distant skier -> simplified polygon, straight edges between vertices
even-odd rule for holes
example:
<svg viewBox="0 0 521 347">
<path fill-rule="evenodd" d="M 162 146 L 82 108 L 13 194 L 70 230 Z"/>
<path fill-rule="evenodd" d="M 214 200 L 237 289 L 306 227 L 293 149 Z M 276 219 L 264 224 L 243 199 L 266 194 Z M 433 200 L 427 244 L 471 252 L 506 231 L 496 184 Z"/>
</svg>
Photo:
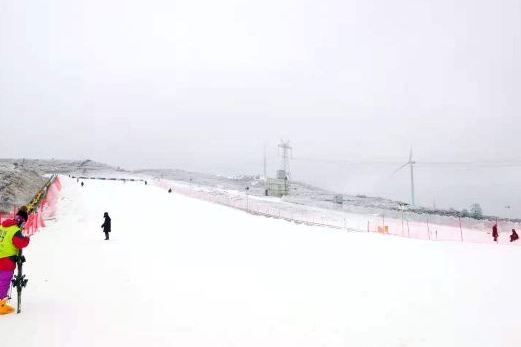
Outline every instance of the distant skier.
<svg viewBox="0 0 521 347">
<path fill-rule="evenodd" d="M 146 180 L 144 181 L 145 185 L 147 185 L 147 181 Z"/>
<path fill-rule="evenodd" d="M 101 226 L 102 229 L 103 227 L 103 231 L 105 234 L 105 240 L 109 240 L 109 234 L 111 231 L 111 219 L 106 211 L 105 213 L 104 211 L 104 222 Z"/>
<path fill-rule="evenodd" d="M 85 186 L 84 185 L 84 182 L 81 182 L 81 187 Z"/>
<path fill-rule="evenodd" d="M 23 236 L 22 231 L 24 223 L 27 221 L 28 217 L 27 208 L 23 205 L 17 213 L 14 219 L 8 219 L 3 222 L 0 227 L 0 314 L 6 314 L 14 312 L 14 308 L 7 304 L 8 299 L 7 295 L 16 266 L 16 260 L 19 250 L 26 247 L 29 243 L 29 237 Z"/>
<path fill-rule="evenodd" d="M 512 229 L 512 234 L 510 236 L 510 242 L 513 242 L 519 239 L 519 237 L 515 230 L 516 229 Z"/>
<path fill-rule="evenodd" d="M 168 193 L 172 193 L 172 189 L 170 188 L 169 187 Z"/>
<path fill-rule="evenodd" d="M 494 224 L 493 228 L 492 235 L 494 239 L 494 242 L 497 242 L 498 236 L 498 231 L 497 224 Z"/>
</svg>

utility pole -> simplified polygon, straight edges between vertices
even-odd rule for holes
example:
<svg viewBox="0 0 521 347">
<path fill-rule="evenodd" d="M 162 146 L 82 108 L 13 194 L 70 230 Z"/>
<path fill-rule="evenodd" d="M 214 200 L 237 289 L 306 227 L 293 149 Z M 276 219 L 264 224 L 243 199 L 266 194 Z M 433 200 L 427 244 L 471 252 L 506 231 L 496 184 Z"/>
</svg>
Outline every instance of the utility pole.
<svg viewBox="0 0 521 347">
<path fill-rule="evenodd" d="M 504 207 L 507 209 L 508 209 L 508 223 L 510 226 L 511 222 L 511 207 L 512 206 L 508 205 Z"/>
<path fill-rule="evenodd" d="M 409 162 L 410 166 L 411 184 L 411 201 L 413 206 L 415 205 L 415 201 L 414 182 L 414 172 L 413 167 L 415 163 L 415 162 L 412 158 L 413 154 L 412 153 L 412 148 L 411 146 L 410 153 Z"/>
<path fill-rule="evenodd" d="M 264 183 L 264 193 L 267 197 L 268 193 L 268 185 L 267 166 L 267 161 L 266 148 L 266 144 L 264 144 L 263 153 L 263 165 Z"/>
<path fill-rule="evenodd" d="M 265 182 L 267 181 L 267 160 L 266 149 L 266 145 L 264 145 L 264 149 L 263 162 L 263 171 Z"/>
<path fill-rule="evenodd" d="M 281 140 L 281 142 L 278 147 L 279 147 L 279 153 L 282 152 L 281 171 L 280 169 L 278 174 L 276 178 L 284 180 L 284 193 L 287 194 L 289 193 L 289 178 L 291 177 L 290 170 L 290 155 L 292 158 L 292 147 L 290 146 L 288 141 Z"/>
<path fill-rule="evenodd" d="M 399 204 L 401 212 L 401 216 L 402 232 L 402 236 L 404 236 L 404 210 L 406 206 L 406 204 L 400 202 Z"/>
</svg>

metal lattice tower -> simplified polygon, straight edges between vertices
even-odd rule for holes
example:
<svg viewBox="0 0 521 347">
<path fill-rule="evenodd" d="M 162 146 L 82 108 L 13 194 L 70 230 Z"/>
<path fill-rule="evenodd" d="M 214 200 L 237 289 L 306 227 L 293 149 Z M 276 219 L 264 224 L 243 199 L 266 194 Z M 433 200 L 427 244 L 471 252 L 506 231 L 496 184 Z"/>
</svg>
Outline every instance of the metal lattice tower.
<svg viewBox="0 0 521 347">
<path fill-rule="evenodd" d="M 292 148 L 289 143 L 289 141 L 280 140 L 282 142 L 278 145 L 279 149 L 279 153 L 281 154 L 281 170 L 283 170 L 285 174 L 285 175 L 289 180 L 290 176 L 290 159 L 292 156 Z"/>
</svg>

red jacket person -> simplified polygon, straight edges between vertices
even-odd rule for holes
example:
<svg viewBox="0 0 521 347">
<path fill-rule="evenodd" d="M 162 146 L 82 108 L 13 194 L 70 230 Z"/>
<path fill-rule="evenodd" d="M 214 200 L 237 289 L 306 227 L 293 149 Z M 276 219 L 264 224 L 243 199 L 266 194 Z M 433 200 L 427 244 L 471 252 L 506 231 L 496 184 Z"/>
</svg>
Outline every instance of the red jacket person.
<svg viewBox="0 0 521 347">
<path fill-rule="evenodd" d="M 498 237 L 498 233 L 497 224 L 494 224 L 492 234 L 494 241 L 497 242 Z"/>
</svg>

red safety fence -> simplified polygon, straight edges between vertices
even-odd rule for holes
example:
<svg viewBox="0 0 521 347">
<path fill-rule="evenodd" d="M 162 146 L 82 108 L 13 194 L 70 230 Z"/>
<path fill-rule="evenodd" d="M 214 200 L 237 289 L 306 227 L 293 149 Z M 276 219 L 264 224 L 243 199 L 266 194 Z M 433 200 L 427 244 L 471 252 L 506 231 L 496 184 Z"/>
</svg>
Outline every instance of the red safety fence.
<svg viewBox="0 0 521 347">
<path fill-rule="evenodd" d="M 56 213 L 58 197 L 62 186 L 58 176 L 52 176 L 46 184 L 35 196 L 30 203 L 26 205 L 28 209 L 29 215 L 22 232 L 26 236 L 32 236 L 42 228 L 46 226 L 45 220 L 53 217 Z M 12 211 L 6 215 L 0 214 L 0 224 L 3 220 L 14 218 L 17 212 L 19 207 L 13 206 Z"/>
</svg>

